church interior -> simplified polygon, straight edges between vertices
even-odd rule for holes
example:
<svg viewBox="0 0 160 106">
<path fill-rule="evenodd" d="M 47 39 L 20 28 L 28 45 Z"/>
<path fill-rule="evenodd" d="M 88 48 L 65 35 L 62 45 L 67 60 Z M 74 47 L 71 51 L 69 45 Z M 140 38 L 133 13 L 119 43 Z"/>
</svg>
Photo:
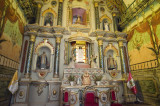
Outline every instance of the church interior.
<svg viewBox="0 0 160 106">
<path fill-rule="evenodd" d="M 140 106 L 160 106 L 160 0 L 0 0 L 0 106 Z M 8 89 L 9 83 L 16 72 L 18 73 L 17 84 L 18 89 L 12 94 Z"/>
</svg>

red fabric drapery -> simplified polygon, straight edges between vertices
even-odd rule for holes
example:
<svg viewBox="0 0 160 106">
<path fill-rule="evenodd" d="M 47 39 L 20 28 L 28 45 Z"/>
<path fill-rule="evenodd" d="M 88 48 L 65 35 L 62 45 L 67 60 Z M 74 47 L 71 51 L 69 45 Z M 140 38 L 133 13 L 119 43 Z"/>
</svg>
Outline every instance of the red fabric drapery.
<svg viewBox="0 0 160 106">
<path fill-rule="evenodd" d="M 139 25 L 134 27 L 133 30 L 132 30 L 129 32 L 128 33 L 127 41 L 130 41 L 132 38 L 134 34 L 134 32 L 135 30 L 139 32 L 139 33 L 143 33 L 148 32 L 150 36 L 150 40 L 152 45 L 153 45 L 153 40 L 152 39 L 150 26 L 148 22 L 148 21 L 144 22 L 143 22 L 139 24 Z"/>
<path fill-rule="evenodd" d="M 67 92 L 65 92 L 64 95 L 64 102 L 68 102 L 69 93 Z"/>
<path fill-rule="evenodd" d="M 160 23 L 160 10 L 156 15 L 152 17 L 152 21 L 151 22 L 153 29 L 155 37 L 157 43 L 158 45 L 158 36 L 160 36 L 160 35 L 157 35 L 156 33 L 157 25 L 159 25 Z"/>
<path fill-rule="evenodd" d="M 115 91 L 111 91 L 111 98 L 114 102 L 116 99 Z"/>
</svg>

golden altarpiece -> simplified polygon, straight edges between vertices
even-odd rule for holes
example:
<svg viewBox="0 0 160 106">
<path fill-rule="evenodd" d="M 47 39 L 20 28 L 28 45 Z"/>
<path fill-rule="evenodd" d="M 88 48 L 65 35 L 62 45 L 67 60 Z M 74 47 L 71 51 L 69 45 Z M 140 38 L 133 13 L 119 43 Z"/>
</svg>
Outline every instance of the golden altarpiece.
<svg viewBox="0 0 160 106">
<path fill-rule="evenodd" d="M 126 84 L 125 80 L 129 69 L 128 64 L 128 56 L 126 47 L 127 39 L 126 41 L 127 34 L 117 31 L 116 15 L 117 13 L 116 9 L 110 11 L 104 3 L 99 0 L 35 0 L 38 6 L 37 11 L 37 18 L 35 24 L 29 24 L 25 26 L 24 42 L 23 45 L 19 75 L 19 88 L 18 92 L 14 95 L 14 106 L 63 106 L 81 106 L 87 103 L 87 92 L 93 92 L 94 96 L 99 99 L 93 103 L 97 104 L 94 106 L 108 106 L 114 101 L 122 103 L 128 99 L 124 97 L 127 95 L 126 89 Z M 95 77 L 101 77 L 100 82 L 96 84 Z M 112 91 L 115 91 L 115 97 L 112 97 Z M 74 81 L 71 85 L 70 83 L 72 78 Z"/>
</svg>

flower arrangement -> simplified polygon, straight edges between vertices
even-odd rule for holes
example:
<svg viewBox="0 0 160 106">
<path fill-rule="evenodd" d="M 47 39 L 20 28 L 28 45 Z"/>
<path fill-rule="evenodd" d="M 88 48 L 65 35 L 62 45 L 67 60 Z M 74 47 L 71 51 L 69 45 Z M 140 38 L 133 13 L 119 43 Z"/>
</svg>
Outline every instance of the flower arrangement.
<svg viewBox="0 0 160 106">
<path fill-rule="evenodd" d="M 99 74 L 101 75 L 98 75 L 94 74 L 93 77 L 94 81 L 101 81 L 103 77 L 103 75 Z"/>
<path fill-rule="evenodd" d="M 69 81 L 74 81 L 75 80 L 75 76 L 71 74 L 68 78 Z"/>
</svg>

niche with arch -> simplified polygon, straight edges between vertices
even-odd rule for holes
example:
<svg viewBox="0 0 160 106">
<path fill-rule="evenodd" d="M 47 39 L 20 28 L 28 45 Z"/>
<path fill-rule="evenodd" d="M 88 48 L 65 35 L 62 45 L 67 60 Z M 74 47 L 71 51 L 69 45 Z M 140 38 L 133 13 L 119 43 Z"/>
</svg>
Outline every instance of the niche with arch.
<svg viewBox="0 0 160 106">
<path fill-rule="evenodd" d="M 51 52 L 49 48 L 44 46 L 44 47 L 39 48 L 39 50 L 37 54 L 36 68 L 37 69 L 49 69 L 50 67 L 50 62 Z"/>
<path fill-rule="evenodd" d="M 52 68 L 53 68 L 53 64 L 54 56 L 53 57 L 54 53 L 54 48 L 51 44 L 47 39 L 44 39 L 44 41 L 40 42 L 35 48 L 34 58 L 33 63 L 34 63 L 32 69 L 36 71 L 37 69 L 37 71 L 42 70 L 40 71 L 44 70 L 44 71 L 46 70 L 47 72 L 51 72 Z"/>
<path fill-rule="evenodd" d="M 111 22 L 112 22 L 111 20 L 107 15 L 103 15 L 100 19 L 100 25 L 102 30 L 107 31 L 111 31 Z"/>
<path fill-rule="evenodd" d="M 117 70 L 118 68 L 118 62 L 119 64 L 118 60 L 119 62 L 118 58 L 119 60 L 118 55 L 119 57 L 118 51 L 110 42 L 107 47 L 106 45 L 106 47 L 104 51 L 104 57 L 106 70 Z"/>
</svg>

